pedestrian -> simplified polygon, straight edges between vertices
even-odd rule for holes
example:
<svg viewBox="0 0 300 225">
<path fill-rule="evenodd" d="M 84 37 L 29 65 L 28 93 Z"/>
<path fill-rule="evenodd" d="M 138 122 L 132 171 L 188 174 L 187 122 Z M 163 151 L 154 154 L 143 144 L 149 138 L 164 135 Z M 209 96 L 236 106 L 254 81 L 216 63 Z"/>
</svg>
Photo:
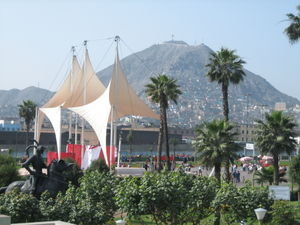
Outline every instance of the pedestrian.
<svg viewBox="0 0 300 225">
<path fill-rule="evenodd" d="M 202 176 L 202 169 L 200 165 L 198 168 L 198 175 Z"/>
<path fill-rule="evenodd" d="M 143 166 L 146 171 L 148 170 L 148 166 L 147 162 L 143 164 L 145 165 Z"/>
<path fill-rule="evenodd" d="M 236 174 L 236 179 L 237 183 L 240 183 L 240 171 L 238 170 Z"/>
</svg>

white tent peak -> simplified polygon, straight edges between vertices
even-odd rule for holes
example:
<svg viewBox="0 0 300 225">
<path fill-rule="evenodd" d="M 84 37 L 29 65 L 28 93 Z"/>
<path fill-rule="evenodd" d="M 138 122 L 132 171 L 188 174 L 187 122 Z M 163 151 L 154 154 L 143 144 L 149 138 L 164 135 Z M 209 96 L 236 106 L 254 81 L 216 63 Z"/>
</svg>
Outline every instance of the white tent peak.
<svg viewBox="0 0 300 225">
<path fill-rule="evenodd" d="M 113 68 L 113 72 L 111 80 L 107 88 L 103 94 L 98 98 L 94 101 L 86 105 L 78 107 L 73 107 L 69 109 L 77 113 L 85 119 L 93 128 L 102 147 L 102 149 L 106 149 L 106 133 L 107 125 L 109 121 L 117 120 L 119 118 L 130 115 L 140 116 L 152 118 L 159 119 L 159 115 L 155 113 L 138 97 L 130 86 L 122 70 L 118 54 L 117 52 L 115 62 Z M 106 151 L 103 151 L 105 159 L 107 164 L 109 164 L 107 157 Z"/>
</svg>

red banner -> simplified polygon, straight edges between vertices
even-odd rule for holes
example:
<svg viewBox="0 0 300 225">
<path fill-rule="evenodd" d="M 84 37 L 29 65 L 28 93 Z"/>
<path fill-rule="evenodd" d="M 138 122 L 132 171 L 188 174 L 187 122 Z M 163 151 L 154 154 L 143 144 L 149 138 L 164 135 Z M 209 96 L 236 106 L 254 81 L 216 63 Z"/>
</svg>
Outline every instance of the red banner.
<svg viewBox="0 0 300 225">
<path fill-rule="evenodd" d="M 57 161 L 58 157 L 58 153 L 56 152 L 48 152 L 47 155 L 47 165 L 48 165 L 53 161 L 51 160 L 56 159 Z M 73 158 L 73 154 L 71 153 L 62 152 L 61 155 L 61 159 L 70 158 L 74 159 Z"/>
</svg>

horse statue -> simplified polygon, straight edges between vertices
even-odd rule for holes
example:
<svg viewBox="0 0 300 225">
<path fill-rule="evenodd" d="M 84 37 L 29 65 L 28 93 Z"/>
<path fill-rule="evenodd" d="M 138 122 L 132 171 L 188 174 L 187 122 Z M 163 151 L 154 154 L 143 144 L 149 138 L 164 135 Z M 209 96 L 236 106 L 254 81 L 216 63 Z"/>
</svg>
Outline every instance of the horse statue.
<svg viewBox="0 0 300 225">
<path fill-rule="evenodd" d="M 27 147 L 26 150 L 28 156 L 28 149 L 32 148 L 36 148 L 36 153 L 26 160 L 22 165 L 22 166 L 26 168 L 30 174 L 29 178 L 24 181 L 17 181 L 13 182 L 6 187 L 0 188 L 0 193 L 7 193 L 11 191 L 16 188 L 25 193 L 30 193 L 37 197 L 39 197 L 44 191 L 48 191 L 51 196 L 56 196 L 57 193 L 66 191 L 69 182 L 73 183 L 74 185 L 78 185 L 78 180 L 82 173 L 76 164 L 71 163 L 67 163 L 63 160 L 52 160 L 48 167 L 44 164 L 42 160 L 41 155 L 45 147 L 41 146 L 32 145 Z M 42 173 L 42 168 L 47 167 L 47 175 Z M 28 166 L 32 164 L 33 170 Z"/>
</svg>

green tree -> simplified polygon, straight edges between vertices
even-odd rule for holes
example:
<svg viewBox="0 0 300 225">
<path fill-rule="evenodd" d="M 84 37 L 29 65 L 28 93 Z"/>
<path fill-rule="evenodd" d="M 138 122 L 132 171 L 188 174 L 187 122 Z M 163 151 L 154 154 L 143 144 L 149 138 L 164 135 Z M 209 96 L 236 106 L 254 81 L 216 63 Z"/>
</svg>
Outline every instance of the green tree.
<svg viewBox="0 0 300 225">
<path fill-rule="evenodd" d="M 272 185 L 274 180 L 273 181 L 274 167 L 272 166 L 268 166 L 270 167 L 264 167 L 260 170 L 255 171 L 254 176 L 255 174 L 255 179 L 254 179 L 257 183 L 262 185 L 262 187 L 264 183 L 267 182 L 270 184 L 268 185 Z M 279 173 L 279 182 L 287 182 L 287 181 L 284 177 L 286 173 L 285 171 L 281 170 Z"/>
<path fill-rule="evenodd" d="M 233 126 L 228 122 L 224 120 L 215 120 L 209 123 L 205 123 L 201 125 L 196 128 L 196 140 L 193 146 L 200 154 L 200 161 L 206 166 L 210 167 L 214 167 L 215 171 L 215 176 L 219 184 L 221 183 L 221 167 L 224 162 L 228 161 L 232 161 L 237 157 L 236 153 L 239 149 L 239 145 L 234 142 L 235 136 L 237 135 L 233 131 Z"/>
<path fill-rule="evenodd" d="M 249 182 L 243 187 L 238 187 L 232 183 L 228 184 L 224 183 L 218 192 L 212 204 L 213 207 L 220 208 L 222 213 L 223 218 L 227 224 L 239 224 L 239 222 L 246 219 L 249 224 L 253 224 L 253 222 L 257 220 L 254 211 L 255 208 L 261 207 L 266 209 L 269 211 L 274 201 L 269 195 L 269 191 L 267 187 L 253 187 Z"/>
<path fill-rule="evenodd" d="M 168 131 L 167 120 L 167 110 L 170 100 L 176 104 L 177 104 L 177 99 L 182 93 L 180 89 L 176 79 L 170 78 L 167 75 L 161 74 L 156 77 L 150 77 L 151 82 L 145 86 L 146 90 L 146 94 L 150 97 L 152 102 L 159 104 L 160 110 L 160 129 L 158 141 L 157 158 L 157 164 L 159 171 L 161 168 L 161 164 L 160 160 L 162 149 L 163 134 L 164 135 L 166 147 L 167 163 L 167 167 L 169 171 L 171 168 L 169 149 Z"/>
<path fill-rule="evenodd" d="M 172 172 L 165 171 L 160 173 L 146 173 L 142 178 L 128 177 L 121 181 L 117 187 L 116 192 L 116 198 L 118 206 L 125 212 L 130 219 L 137 216 L 150 214 L 155 224 L 168 224 L 172 225 L 193 224 L 201 224 L 201 220 L 207 217 L 213 213 L 213 210 L 210 206 L 211 201 L 213 200 L 219 187 L 215 179 L 204 177 L 188 175 L 184 173 Z"/>
<path fill-rule="evenodd" d="M 234 142 L 234 138 L 237 134 L 232 131 L 233 127 L 228 121 L 224 120 L 215 120 L 209 123 L 205 123 L 201 125 L 196 128 L 196 140 L 194 144 L 194 148 L 200 153 L 200 162 L 204 165 L 210 167 L 214 167 L 214 173 L 219 185 L 221 184 L 221 169 L 222 163 L 227 162 L 233 161 L 237 157 L 236 153 L 239 149 L 239 145 Z M 214 225 L 220 225 L 220 209 L 217 207 L 215 211 L 215 218 Z"/>
<path fill-rule="evenodd" d="M 18 166 L 16 160 L 12 157 L 8 155 L 0 155 L 0 187 L 6 186 L 10 184 L 10 183 L 19 179 L 18 170 Z"/>
<path fill-rule="evenodd" d="M 210 62 L 205 66 L 208 67 L 208 71 L 206 75 L 211 82 L 216 82 L 221 86 L 223 97 L 223 114 L 226 121 L 230 120 L 229 119 L 229 113 L 228 94 L 228 90 L 230 83 L 235 84 L 239 84 L 243 79 L 246 75 L 243 69 L 243 66 L 246 62 L 241 59 L 238 55 L 236 55 L 234 50 L 230 50 L 226 48 L 221 48 L 221 50 L 211 54 Z M 225 165 L 226 179 L 228 183 L 230 180 L 230 176 L 229 169 L 230 165 L 228 160 Z"/>
<path fill-rule="evenodd" d="M 176 153 L 175 149 L 176 145 L 177 145 L 181 142 L 176 138 L 171 138 L 170 140 L 170 144 L 174 145 L 173 146 L 173 149 L 174 161 L 176 161 L 175 157 Z"/>
<path fill-rule="evenodd" d="M 262 187 L 265 182 L 269 183 L 269 185 L 272 185 L 273 181 L 274 167 L 270 167 L 272 166 L 268 167 L 264 167 L 260 170 L 255 171 L 254 176 L 255 174 L 255 179 L 254 179 L 259 185 L 260 183 Z"/>
<path fill-rule="evenodd" d="M 42 216 L 39 207 L 39 201 L 33 195 L 29 194 L 22 193 L 16 190 L 12 190 L 14 191 L 4 194 L 0 195 L 0 214 L 10 215 L 13 223 L 30 222 L 40 221 Z"/>
<path fill-rule="evenodd" d="M 32 122 L 35 118 L 35 112 L 37 105 L 33 102 L 30 100 L 24 101 L 23 99 L 23 103 L 20 105 L 18 105 L 19 111 L 19 116 L 25 120 L 26 130 L 26 147 L 28 144 L 28 138 L 31 125 Z"/>
<path fill-rule="evenodd" d="M 257 121 L 258 125 L 256 143 L 258 147 L 263 154 L 271 154 L 273 157 L 274 174 L 273 175 L 274 184 L 277 185 L 279 184 L 279 158 L 280 154 L 285 152 L 288 154 L 292 153 L 295 150 L 296 142 L 294 138 L 296 135 L 294 129 L 296 125 L 291 117 L 285 115 L 280 111 L 275 111 L 269 114 L 266 114 L 266 121 L 259 120 Z"/>
<path fill-rule="evenodd" d="M 291 205 L 289 201 L 279 200 L 281 201 L 275 201 L 273 205 L 272 204 L 272 209 L 271 213 L 272 215 L 272 219 L 271 224 L 274 225 L 298 225 L 300 224 L 297 220 L 298 209 L 299 205 L 295 207 L 295 205 Z"/>
<path fill-rule="evenodd" d="M 101 224 L 105 224 L 112 219 L 117 209 L 116 207 L 114 189 L 117 184 L 116 179 L 113 175 L 96 170 L 86 172 L 80 181 L 80 186 L 77 188 L 71 184 L 65 194 L 59 193 L 56 198 L 50 198 L 48 193 L 43 194 L 40 201 L 39 207 L 44 218 L 51 220 L 57 220 L 59 219 L 64 221 L 81 225 Z"/>
<path fill-rule="evenodd" d="M 297 5 L 298 15 L 295 15 L 291 13 L 287 14 L 288 19 L 290 22 L 290 24 L 284 31 L 288 37 L 290 42 L 293 44 L 297 42 L 299 42 L 298 41 L 300 37 L 300 4 L 298 7 Z"/>
<path fill-rule="evenodd" d="M 296 155 L 298 156 L 293 157 L 290 163 L 289 170 L 289 176 L 293 182 L 297 183 L 298 185 L 298 196 L 300 196 L 300 155 Z M 300 201 L 300 198 L 298 198 L 299 199 Z"/>
<path fill-rule="evenodd" d="M 129 142 L 129 150 L 130 154 L 132 154 L 132 150 L 133 140 L 133 132 L 131 127 L 130 132 L 129 130 L 127 137 L 126 135 L 126 140 L 128 144 Z"/>
</svg>

